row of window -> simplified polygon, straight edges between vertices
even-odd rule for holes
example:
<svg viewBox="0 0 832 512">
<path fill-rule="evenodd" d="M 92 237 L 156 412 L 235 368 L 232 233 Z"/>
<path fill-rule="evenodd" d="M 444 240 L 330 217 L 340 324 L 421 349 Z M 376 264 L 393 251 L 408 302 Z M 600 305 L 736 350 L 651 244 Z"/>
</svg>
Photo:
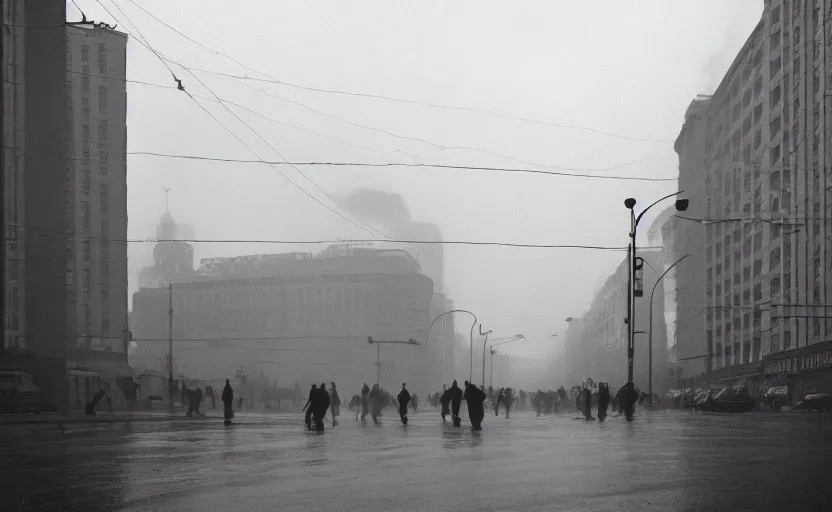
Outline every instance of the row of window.
<svg viewBox="0 0 832 512">
<path fill-rule="evenodd" d="M 107 45 L 103 43 L 99 43 L 97 46 L 98 53 L 97 54 L 98 58 L 97 61 L 99 73 L 103 75 L 107 73 L 108 55 L 108 50 Z M 81 46 L 81 62 L 89 62 L 90 58 L 90 45 L 85 44 Z"/>
</svg>

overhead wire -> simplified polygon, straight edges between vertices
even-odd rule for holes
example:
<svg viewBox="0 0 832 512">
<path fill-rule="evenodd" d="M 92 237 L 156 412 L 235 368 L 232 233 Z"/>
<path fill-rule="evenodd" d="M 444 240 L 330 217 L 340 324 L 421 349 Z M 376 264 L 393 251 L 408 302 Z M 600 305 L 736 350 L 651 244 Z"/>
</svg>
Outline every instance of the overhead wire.
<svg viewBox="0 0 832 512">
<path fill-rule="evenodd" d="M 348 166 L 378 168 L 391 167 L 434 168 L 460 170 L 485 171 L 512 173 L 526 173 L 591 179 L 637 181 L 660 182 L 676 181 L 676 178 L 659 178 L 588 174 L 584 173 L 573 173 L 530 169 L 478 166 L 422 163 L 391 162 L 381 163 L 322 161 L 318 162 L 312 161 L 271 161 L 238 159 L 232 158 L 211 157 L 195 155 L 179 155 L 166 153 L 145 151 L 130 151 L 127 155 L 146 156 L 190 160 L 197 160 L 232 163 L 281 165 L 300 166 L 326 166 L 343 167 Z"/>
<path fill-rule="evenodd" d="M 514 161 L 527 165 L 531 165 L 540 167 L 601 172 L 618 169 L 658 157 L 658 154 L 651 155 L 632 161 L 604 168 L 594 169 L 569 168 L 556 164 L 546 164 L 534 162 L 474 146 L 462 145 L 450 145 L 440 144 L 421 137 L 405 135 L 366 124 L 359 123 L 340 116 L 319 110 L 304 103 L 275 94 L 253 87 L 238 80 L 241 85 L 266 96 L 274 98 L 299 107 L 321 116 L 337 120 L 351 126 L 386 135 L 398 139 L 421 143 L 443 151 L 469 151 Z M 189 68 L 178 62 L 170 61 L 184 69 L 188 68 L 192 71 L 198 71 L 194 68 Z"/>
<path fill-rule="evenodd" d="M 248 71 L 262 75 L 266 79 L 261 79 L 245 76 L 238 76 L 195 68 L 192 70 L 242 80 L 248 80 L 272 83 L 298 89 L 323 93 L 377 99 L 407 104 L 424 106 L 434 108 L 478 113 L 511 120 L 579 131 L 586 131 L 602 135 L 625 140 L 662 143 L 673 142 L 673 140 L 663 140 L 628 136 L 605 131 L 589 127 L 577 126 L 509 115 L 488 110 L 469 107 L 449 105 L 427 102 L 374 94 L 319 88 L 301 85 L 279 80 L 262 71 L 254 69 L 244 64 L 237 59 L 207 46 L 190 37 L 161 19 L 132 0 L 127 0 L 132 4 L 157 21 L 192 43 L 214 54 L 227 58 Z"/>
<path fill-rule="evenodd" d="M 522 243 L 491 241 L 439 240 L 387 239 L 334 239 L 300 240 L 258 239 L 191 239 L 187 238 L 171 239 L 145 238 L 129 238 L 119 239 L 88 234 L 80 232 L 68 233 L 63 230 L 18 226 L 18 228 L 27 231 L 53 233 L 57 236 L 71 234 L 80 239 L 89 240 L 105 240 L 115 243 L 183 243 L 193 244 L 202 243 L 235 244 L 240 243 L 285 245 L 362 244 L 378 243 L 385 244 L 457 245 L 549 249 L 578 249 L 612 251 L 627 251 L 627 246 L 604 246 L 596 245 L 562 244 Z M 639 249 L 661 249 L 661 246 L 646 246 Z"/>
<path fill-rule="evenodd" d="M 184 92 L 207 114 L 219 124 L 252 153 L 258 159 L 263 160 L 255 150 L 200 103 L 187 91 L 168 64 L 166 59 L 151 46 L 140 30 L 118 6 L 115 2 L 111 0 L 116 8 L 133 27 L 138 37 L 134 39 L 154 54 L 165 66 L 178 84 L 178 89 Z M 374 236 L 374 232 L 386 237 L 387 235 L 358 218 L 340 205 L 313 181 L 296 168 L 301 175 L 349 215 L 355 218 L 358 222 L 353 221 L 325 203 L 301 187 L 273 165 L 271 165 L 279 174 L 297 189 L 344 220 Z M 229 112 L 265 143 L 283 159 L 286 160 L 283 155 L 250 126 L 226 106 L 223 105 Z M 213 95 L 219 99 L 198 77 L 186 69 L 195 79 Z M 100 0 L 95 0 L 113 19 L 118 20 L 103 4 Z"/>
</svg>

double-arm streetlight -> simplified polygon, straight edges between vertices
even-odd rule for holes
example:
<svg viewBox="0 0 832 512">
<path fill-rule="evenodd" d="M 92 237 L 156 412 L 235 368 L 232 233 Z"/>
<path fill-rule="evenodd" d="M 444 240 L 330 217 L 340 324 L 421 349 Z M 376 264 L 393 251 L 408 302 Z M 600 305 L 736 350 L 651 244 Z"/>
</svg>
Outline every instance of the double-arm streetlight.
<svg viewBox="0 0 832 512">
<path fill-rule="evenodd" d="M 649 322 L 648 348 L 649 352 L 649 376 L 648 389 L 651 405 L 653 402 L 653 379 L 652 381 L 653 366 L 653 296 L 658 285 L 667 273 L 679 263 L 690 256 L 690 254 L 686 254 L 677 260 L 666 269 L 658 278 L 654 284 L 650 295 L 649 314 L 650 319 Z"/>
<path fill-rule="evenodd" d="M 412 338 L 406 341 L 388 340 L 376 340 L 372 337 L 367 337 L 367 340 L 370 345 L 376 344 L 377 348 L 377 359 L 376 363 L 377 369 L 377 380 L 376 384 L 380 386 L 380 344 L 393 344 L 416 345 L 421 345 L 420 342 Z"/>
<path fill-rule="evenodd" d="M 494 343 L 490 348 L 489 352 L 491 356 L 491 370 L 490 385 L 493 386 L 493 356 L 497 353 L 494 347 L 522 339 L 526 339 L 524 335 L 518 334 L 511 337 L 503 338 L 499 338 L 496 340 L 491 340 L 494 341 L 500 340 L 500 343 Z M 484 389 L 485 359 L 485 345 L 484 343 L 483 356 L 483 383 L 482 385 Z"/>
<path fill-rule="evenodd" d="M 637 199 L 629 198 L 624 200 L 625 207 L 631 211 L 631 226 L 629 234 L 631 240 L 628 247 L 628 288 L 627 293 L 628 307 L 626 322 L 628 326 L 628 382 L 633 382 L 634 342 L 635 311 L 634 304 L 634 297 L 643 295 L 643 289 L 635 290 L 636 268 L 636 237 L 638 224 L 648 210 L 663 200 L 682 194 L 682 190 L 660 198 L 636 215 L 634 209 Z M 677 199 L 675 205 L 677 211 L 685 211 L 690 203 L 687 199 Z"/>
<path fill-rule="evenodd" d="M 471 327 L 469 335 L 470 345 L 470 354 L 469 377 L 469 381 L 470 383 L 472 378 L 473 358 L 473 330 L 477 323 L 477 317 L 470 311 L 459 309 L 448 311 L 440 314 L 432 321 L 426 333 L 425 344 L 427 346 L 430 330 L 435 323 L 443 316 L 454 313 L 465 313 L 471 315 L 474 320 Z"/>
</svg>

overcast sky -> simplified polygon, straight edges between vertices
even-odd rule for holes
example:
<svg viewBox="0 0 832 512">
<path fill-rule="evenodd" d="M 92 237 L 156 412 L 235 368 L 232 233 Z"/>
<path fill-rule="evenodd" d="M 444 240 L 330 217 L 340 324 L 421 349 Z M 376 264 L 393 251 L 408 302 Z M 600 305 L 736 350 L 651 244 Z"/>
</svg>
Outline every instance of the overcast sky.
<svg viewBox="0 0 832 512">
<path fill-rule="evenodd" d="M 515 1 L 405 1 L 136 0 L 141 6 L 193 39 L 277 80 L 311 87 L 356 92 L 493 111 L 506 115 L 595 129 L 647 142 L 463 111 L 310 91 L 267 82 L 241 81 L 170 66 L 194 99 L 179 90 L 128 83 L 128 150 L 241 159 L 311 161 L 432 163 L 548 169 L 476 151 L 447 149 L 381 132 L 421 139 L 439 146 L 470 146 L 535 164 L 583 169 L 603 169 L 646 158 L 639 163 L 593 174 L 677 178 L 677 163 L 672 143 L 681 128 L 684 112 L 696 94 L 712 92 L 761 15 L 762 0 Z M 629 219 L 622 200 L 632 195 L 643 205 L 676 190 L 676 182 L 643 182 L 423 168 L 321 167 L 300 168 L 308 178 L 334 198 L 363 186 L 402 195 L 414 221 L 438 223 L 445 240 L 626 246 Z M 193 224 L 198 238 L 304 240 L 368 237 L 366 232 L 346 222 L 298 190 L 270 166 L 132 156 L 128 158 L 129 237 L 152 237 L 164 207 L 163 186 L 171 187 L 171 212 L 177 221 Z M 565 330 L 564 318 L 583 315 L 594 293 L 626 253 L 591 250 L 447 246 L 445 266 L 448 292 L 458 307 L 471 309 L 494 335 L 524 334 L 530 339 L 504 348 L 521 357 L 560 346 L 548 336 Z M 262 77 L 181 37 L 126 0 L 92 0 L 76 0 L 89 19 L 115 23 L 135 37 L 138 30 L 158 53 L 190 68 Z M 131 38 L 128 48 L 128 79 L 173 87 L 173 78 L 157 56 Z M 249 244 L 197 244 L 197 258 L 295 250 L 320 251 L 321 246 Z M 152 244 L 132 244 L 129 251 L 131 290 L 136 288 L 136 271 L 152 260 Z M 310 194 L 338 209 L 294 168 L 278 168 Z M 215 95 L 256 112 L 229 105 L 267 144 L 221 106 L 203 99 Z M 316 111 L 380 130 L 358 127 Z M 81 18 L 70 2 L 68 19 Z M 220 121 L 214 120 L 194 102 L 198 101 Z M 220 122 L 252 149 L 247 149 Z"/>
</svg>

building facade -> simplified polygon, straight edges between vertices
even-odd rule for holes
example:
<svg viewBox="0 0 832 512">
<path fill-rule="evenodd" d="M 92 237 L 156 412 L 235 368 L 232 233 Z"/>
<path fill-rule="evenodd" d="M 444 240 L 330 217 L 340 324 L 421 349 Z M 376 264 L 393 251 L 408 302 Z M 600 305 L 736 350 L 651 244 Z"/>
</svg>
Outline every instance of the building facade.
<svg viewBox="0 0 832 512">
<path fill-rule="evenodd" d="M 710 373 L 711 356 L 705 334 L 706 291 L 705 270 L 705 227 L 697 221 L 673 216 L 662 227 L 664 247 L 671 260 L 675 261 L 684 256 L 689 255 L 675 267 L 675 324 L 673 345 L 678 381 L 702 386 Z M 692 101 L 685 114 L 685 121 L 674 146 L 679 159 L 678 189 L 684 191 L 690 203 L 683 216 L 692 219 L 702 219 L 705 215 L 706 190 L 705 185 L 705 144 L 707 112 L 711 97 L 700 95 Z"/>
<path fill-rule="evenodd" d="M 171 288 L 142 288 L 134 295 L 131 321 L 137 347 L 131 352 L 131 364 L 138 371 L 167 369 L 168 311 L 172 293 L 173 319 L 174 374 L 207 381 L 220 380 L 239 372 L 276 378 L 280 387 L 335 381 L 342 390 L 359 390 L 362 384 L 380 380 L 382 387 L 395 390 L 405 381 L 410 389 L 424 396 L 441 378 L 439 339 L 447 325 L 432 335 L 433 341 L 425 345 L 434 296 L 432 280 L 421 274 L 415 260 L 405 251 L 333 246 L 319 254 L 297 253 L 205 259 L 193 276 L 172 281 Z M 369 345 L 367 337 L 382 341 L 418 340 L 421 346 L 394 344 Z"/>
<path fill-rule="evenodd" d="M 63 202 L 54 198 L 64 197 L 67 138 L 65 34 L 63 30 L 47 30 L 43 27 L 60 27 L 66 22 L 66 4 L 61 0 L 46 0 L 35 2 L 3 0 L 2 132 L 3 208 L 3 270 L 0 288 L 3 292 L 4 339 L 0 347 L 0 366 L 29 372 L 34 376 L 47 404 L 63 409 L 66 404 L 65 357 L 68 342 L 65 326 L 66 233 L 67 225 Z"/>
<path fill-rule="evenodd" d="M 69 367 L 99 373 L 105 380 L 128 375 L 127 352 L 129 333 L 127 322 L 127 242 L 126 151 L 126 34 L 100 26 L 75 25 L 66 27 L 66 106 L 68 113 L 69 140 L 66 167 L 66 213 L 68 226 L 66 245 L 67 270 L 66 291 L 66 330 L 72 341 L 67 357 Z"/>
<path fill-rule="evenodd" d="M 715 377 L 735 378 L 742 373 L 756 373 L 764 357 L 829 341 L 832 331 L 829 289 L 832 270 L 830 219 L 832 215 L 832 146 L 829 142 L 832 128 L 831 106 L 832 74 L 832 0 L 767 0 L 761 19 L 708 103 L 705 115 L 705 215 L 706 349 Z"/>
<path fill-rule="evenodd" d="M 2 0 L 2 64 L 2 123 L 0 123 L 2 166 L 3 179 L 0 183 L 3 204 L 2 217 L 3 222 L 2 264 L 0 278 L 2 293 L 0 297 L 4 328 L 3 342 L 0 351 L 23 351 L 25 346 L 25 250 L 24 221 L 25 217 L 24 202 L 25 195 L 24 180 L 25 146 L 25 23 L 23 0 Z"/>
<path fill-rule="evenodd" d="M 587 312 L 578 319 L 571 319 L 565 336 L 561 367 L 566 368 L 566 379 L 559 382 L 568 388 L 589 378 L 596 382 L 603 381 L 615 386 L 621 386 L 627 382 L 627 326 L 624 322 L 627 314 L 628 258 L 625 258 L 595 295 Z M 659 249 L 642 249 L 637 252 L 646 262 L 644 273 L 644 296 L 635 300 L 634 376 L 633 380 L 637 388 L 646 392 L 649 387 L 649 355 L 648 332 L 652 328 L 653 376 L 654 392 L 661 393 L 668 385 L 666 376 L 668 371 L 667 328 L 664 318 L 664 288 L 662 282 L 656 286 L 656 292 L 653 298 L 653 322 L 650 326 L 650 294 L 665 264 L 665 253 Z"/>
</svg>

